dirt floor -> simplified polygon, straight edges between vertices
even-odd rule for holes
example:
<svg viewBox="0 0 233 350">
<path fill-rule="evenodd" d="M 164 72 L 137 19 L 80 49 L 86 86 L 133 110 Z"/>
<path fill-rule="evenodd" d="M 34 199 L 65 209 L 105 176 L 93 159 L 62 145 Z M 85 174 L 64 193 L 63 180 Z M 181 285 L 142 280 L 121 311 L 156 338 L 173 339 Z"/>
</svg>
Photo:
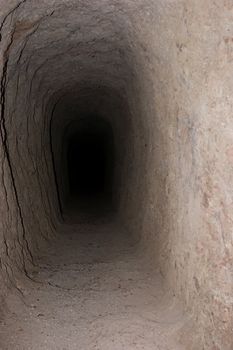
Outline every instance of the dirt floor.
<svg viewBox="0 0 233 350">
<path fill-rule="evenodd" d="M 113 217 L 108 216 L 108 219 L 84 219 L 79 222 L 72 220 L 63 225 L 56 241 L 45 251 L 39 260 L 39 271 L 33 278 L 38 282 L 31 284 L 23 290 L 25 298 L 20 298 L 14 294 L 10 294 L 6 303 L 8 312 L 1 321 L 0 336 L 0 350 L 37 350 L 41 349 L 54 350 L 134 350 L 138 349 L 157 350 L 180 350 L 184 349 L 178 342 L 178 335 L 185 322 L 185 317 L 180 306 L 176 303 L 174 298 L 164 289 L 160 273 L 149 266 L 142 253 L 133 242 L 127 233 L 116 224 Z"/>
</svg>

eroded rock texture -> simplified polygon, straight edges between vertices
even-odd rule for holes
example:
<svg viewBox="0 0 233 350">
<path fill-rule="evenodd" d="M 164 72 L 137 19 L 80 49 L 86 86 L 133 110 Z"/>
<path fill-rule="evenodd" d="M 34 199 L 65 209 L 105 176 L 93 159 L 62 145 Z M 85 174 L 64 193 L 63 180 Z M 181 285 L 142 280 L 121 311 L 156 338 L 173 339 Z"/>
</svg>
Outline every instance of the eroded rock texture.
<svg viewBox="0 0 233 350">
<path fill-rule="evenodd" d="M 55 235 L 57 222 L 62 219 L 60 210 L 68 199 L 62 165 L 62 150 L 71 131 L 79 126 L 80 117 L 100 114 L 113 130 L 116 153 L 116 165 L 113 190 L 115 207 L 121 220 L 145 248 L 153 264 L 159 264 L 162 273 L 173 292 L 183 301 L 196 322 L 194 348 L 232 350 L 233 280 L 232 276 L 233 168 L 232 128 L 233 88 L 233 3 L 229 0 L 212 1 L 170 0 L 100 0 L 96 1 L 26 0 L 0 0 L 0 16 L 1 138 L 0 159 L 1 169 L 0 202 L 1 292 L 3 296 L 7 286 L 19 288 L 20 280 L 30 268 L 41 244 Z"/>
</svg>

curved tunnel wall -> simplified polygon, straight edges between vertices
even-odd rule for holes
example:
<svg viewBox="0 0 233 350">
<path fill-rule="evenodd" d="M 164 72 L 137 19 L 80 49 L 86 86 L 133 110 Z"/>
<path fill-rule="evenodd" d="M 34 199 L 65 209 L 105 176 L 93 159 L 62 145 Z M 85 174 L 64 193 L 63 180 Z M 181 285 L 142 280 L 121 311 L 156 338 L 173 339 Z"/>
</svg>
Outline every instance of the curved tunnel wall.
<svg viewBox="0 0 233 350">
<path fill-rule="evenodd" d="M 150 253 L 151 260 L 158 265 L 168 284 L 192 312 L 197 325 L 199 339 L 206 349 L 228 349 L 232 320 L 232 255 L 232 194 L 230 190 L 232 181 L 232 94 L 231 63 L 232 59 L 233 9 L 229 1 L 160 1 L 71 1 L 7 1 L 0 0 L 1 58 L 1 189 L 0 193 L 1 271 L 3 286 L 10 283 L 17 287 L 22 275 L 32 263 L 42 242 L 54 236 L 60 215 L 51 155 L 51 131 L 57 135 L 57 148 L 66 124 L 67 108 L 78 114 L 96 112 L 109 119 L 114 132 L 118 159 L 116 166 L 116 202 L 119 218 Z M 51 115 L 54 119 L 54 127 L 50 130 Z"/>
</svg>

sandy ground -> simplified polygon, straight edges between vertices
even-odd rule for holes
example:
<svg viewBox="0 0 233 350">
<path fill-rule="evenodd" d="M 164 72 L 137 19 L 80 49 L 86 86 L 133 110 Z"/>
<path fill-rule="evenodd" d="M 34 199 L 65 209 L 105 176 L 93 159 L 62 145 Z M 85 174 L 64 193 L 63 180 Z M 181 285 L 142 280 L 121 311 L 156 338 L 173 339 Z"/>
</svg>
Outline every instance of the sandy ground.
<svg viewBox="0 0 233 350">
<path fill-rule="evenodd" d="M 1 321 L 0 334 L 0 350 L 6 350 L 124 350 L 134 350 L 138 349 L 155 350 L 180 350 L 184 349 L 178 342 L 178 334 L 185 322 L 185 318 L 180 307 L 164 288 L 159 272 L 150 267 L 127 233 L 111 220 L 94 220 L 88 223 L 84 221 L 79 223 L 74 221 L 64 224 L 56 241 L 42 255 L 39 260 L 39 271 L 33 278 L 38 282 L 31 284 L 23 290 L 25 296 L 23 300 L 15 295 L 9 295 L 7 302 L 8 313 Z"/>
</svg>

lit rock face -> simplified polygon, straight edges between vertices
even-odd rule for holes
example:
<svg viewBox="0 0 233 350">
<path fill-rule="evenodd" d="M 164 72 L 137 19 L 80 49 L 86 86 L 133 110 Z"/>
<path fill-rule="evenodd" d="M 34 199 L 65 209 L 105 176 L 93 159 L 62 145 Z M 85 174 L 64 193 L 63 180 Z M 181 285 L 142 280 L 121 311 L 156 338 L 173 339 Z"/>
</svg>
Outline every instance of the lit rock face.
<svg viewBox="0 0 233 350">
<path fill-rule="evenodd" d="M 233 4 L 226 0 L 214 1 L 128 0 L 71 1 L 45 0 L 1 1 L 0 8 L 1 51 L 0 56 L 1 98 L 1 152 L 0 221 L 2 296 L 6 286 L 18 286 L 42 243 L 53 236 L 61 216 L 58 199 L 66 201 L 65 186 L 62 182 L 62 161 L 60 156 L 69 124 L 86 114 L 101 114 L 113 128 L 117 157 L 114 186 L 115 200 L 119 218 L 141 241 L 153 263 L 158 265 L 169 286 L 193 314 L 197 329 L 192 339 L 197 349 L 232 350 L 233 280 L 232 276 L 233 170 L 232 123 L 233 93 Z M 57 187 L 54 174 L 54 165 L 57 173 Z"/>
</svg>

